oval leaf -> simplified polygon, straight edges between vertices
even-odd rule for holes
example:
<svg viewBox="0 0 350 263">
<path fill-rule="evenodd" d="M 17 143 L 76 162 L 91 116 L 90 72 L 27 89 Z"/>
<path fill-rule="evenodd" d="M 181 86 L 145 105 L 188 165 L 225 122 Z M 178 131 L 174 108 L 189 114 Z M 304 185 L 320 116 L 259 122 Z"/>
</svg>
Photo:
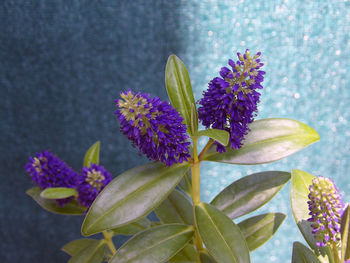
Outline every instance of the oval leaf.
<svg viewBox="0 0 350 263">
<path fill-rule="evenodd" d="M 194 136 L 206 136 L 213 139 L 221 144 L 225 146 L 227 146 L 227 145 L 229 141 L 229 134 L 228 132 L 224 130 L 214 129 L 205 129 L 207 130 L 202 130 L 195 133 Z"/>
<path fill-rule="evenodd" d="M 83 235 L 91 235 L 105 230 L 119 227 L 135 221 L 146 215 L 159 205 L 178 183 L 188 168 L 188 164 L 175 165 L 168 167 L 160 163 L 151 163 L 134 168 L 123 173 L 108 184 L 95 200 L 88 212 L 82 226 L 82 231 Z"/>
<path fill-rule="evenodd" d="M 113 229 L 112 230 L 115 236 L 117 234 L 126 235 L 134 235 L 147 229 L 151 226 L 151 221 L 144 217 L 137 221 L 121 227 Z"/>
<path fill-rule="evenodd" d="M 293 154 L 311 144 L 319 140 L 319 136 L 315 130 L 308 126 L 300 122 L 289 119 L 263 119 L 255 121 L 249 125 L 250 130 L 246 136 L 242 147 L 237 150 L 227 147 L 225 152 L 221 154 L 216 151 L 216 146 L 213 144 L 209 150 L 203 158 L 203 160 L 235 164 L 259 164 L 273 162 L 281 159 Z"/>
<path fill-rule="evenodd" d="M 200 252 L 200 257 L 201 263 L 217 263 L 210 255 L 205 249 Z"/>
<path fill-rule="evenodd" d="M 185 193 L 189 196 L 191 197 L 192 195 L 192 178 L 190 172 L 191 171 L 187 171 L 184 176 L 180 181 L 178 185 L 179 188 Z"/>
<path fill-rule="evenodd" d="M 301 170 L 292 170 L 292 176 L 290 192 L 291 200 L 291 205 L 294 218 L 302 234 L 309 245 L 318 255 L 322 255 L 324 256 L 328 254 L 331 255 L 330 247 L 325 247 L 321 248 L 316 245 L 316 240 L 312 232 L 311 222 L 308 222 L 307 219 L 310 218 L 308 206 L 307 202 L 309 201 L 308 197 L 309 191 L 309 187 L 312 183 L 312 181 L 315 177 L 308 173 Z"/>
<path fill-rule="evenodd" d="M 196 133 L 198 130 L 198 115 L 195 103 L 192 103 L 191 106 L 191 129 L 193 133 Z"/>
<path fill-rule="evenodd" d="M 295 242 L 294 241 L 293 246 L 292 263 L 320 263 L 320 262 L 315 254 L 307 247 L 301 243 L 299 242 Z"/>
<path fill-rule="evenodd" d="M 102 262 L 103 259 L 105 254 L 106 246 L 105 240 L 101 240 L 96 244 L 92 244 L 85 248 L 79 253 L 73 256 L 68 262 L 69 263 L 98 263 Z"/>
<path fill-rule="evenodd" d="M 194 231 L 192 226 L 173 224 L 171 225 L 164 225 L 147 230 L 136 235 L 125 243 L 117 252 L 113 258 L 108 263 L 144 263 L 149 262 L 160 263 L 165 262 L 173 256 L 179 251 L 192 239 Z"/>
<path fill-rule="evenodd" d="M 189 200 L 178 190 L 174 189 L 172 193 L 154 210 L 156 214 L 162 223 L 168 224 L 173 223 L 178 223 L 182 224 L 193 225 L 193 207 Z"/>
<path fill-rule="evenodd" d="M 50 188 L 47 188 L 40 193 L 40 197 L 47 199 L 64 199 L 78 194 L 76 190 L 72 188 L 58 187 L 54 187 Z"/>
<path fill-rule="evenodd" d="M 81 215 L 85 213 L 86 209 L 85 207 L 79 206 L 76 200 L 73 200 L 65 205 L 64 207 L 58 206 L 55 200 L 45 199 L 40 196 L 41 191 L 42 191 L 40 187 L 35 187 L 26 191 L 26 193 L 34 199 L 41 207 L 50 212 L 58 214 L 73 215 Z"/>
<path fill-rule="evenodd" d="M 190 134 L 194 134 L 191 127 L 191 112 L 192 104 L 196 105 L 195 102 L 188 72 L 184 64 L 178 57 L 174 55 L 170 55 L 167 62 L 165 72 L 165 80 L 167 92 L 170 100 L 172 104 L 178 111 L 182 116 Z M 198 119 L 197 115 L 197 111 L 194 111 L 193 120 Z"/>
<path fill-rule="evenodd" d="M 203 203 L 199 203 L 195 208 L 196 221 L 198 226 L 199 233 L 207 249 L 216 261 L 222 263 L 246 263 L 250 261 L 249 251 L 245 240 L 237 225 L 229 218 L 219 210 L 209 204 Z"/>
<path fill-rule="evenodd" d="M 286 215 L 281 213 L 269 213 L 260 215 L 251 217 L 239 223 L 238 225 L 243 235 L 246 240 L 249 250 L 253 251 L 265 243 L 273 236 L 280 226 L 286 217 Z"/>
<path fill-rule="evenodd" d="M 78 254 L 83 250 L 88 247 L 93 246 L 97 246 L 101 240 L 89 239 L 85 238 L 87 239 L 80 239 L 72 241 L 63 246 L 61 249 L 63 251 L 71 256 L 74 256 Z"/>
<path fill-rule="evenodd" d="M 196 251 L 193 245 L 189 244 L 188 244 L 179 252 L 168 261 L 176 263 L 174 262 L 180 263 L 187 262 L 191 262 L 195 263 L 196 261 Z"/>
<path fill-rule="evenodd" d="M 92 164 L 99 164 L 99 159 L 100 145 L 100 141 L 97 141 L 89 148 L 85 155 L 83 165 L 84 167 L 88 167 Z"/>
<path fill-rule="evenodd" d="M 341 230 L 342 246 L 341 253 L 342 257 L 341 262 L 343 262 L 350 258 L 350 213 L 349 204 L 348 204 L 345 209 L 342 216 L 341 223 Z"/>
<path fill-rule="evenodd" d="M 269 201 L 280 191 L 290 178 L 290 173 L 278 171 L 272 171 L 268 172 L 262 172 L 246 176 L 236 181 L 227 187 L 217 195 L 211 203 L 213 205 L 223 212 L 229 217 L 233 219 L 251 212 L 262 206 Z"/>
</svg>

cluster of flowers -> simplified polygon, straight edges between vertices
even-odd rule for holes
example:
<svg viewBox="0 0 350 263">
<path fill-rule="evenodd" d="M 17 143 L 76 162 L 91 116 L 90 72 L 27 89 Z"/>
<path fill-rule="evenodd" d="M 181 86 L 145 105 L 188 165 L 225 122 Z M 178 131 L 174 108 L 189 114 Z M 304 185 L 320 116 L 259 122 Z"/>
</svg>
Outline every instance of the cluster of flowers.
<svg viewBox="0 0 350 263">
<path fill-rule="evenodd" d="M 309 187 L 308 204 L 310 213 L 309 214 L 311 217 L 307 220 L 310 222 L 313 229 L 312 233 L 313 233 L 317 241 L 317 246 L 322 247 L 334 244 L 338 246 L 341 239 L 340 236 L 340 231 L 341 217 L 343 213 L 343 207 L 344 207 L 341 196 L 333 181 L 330 178 L 319 177 L 314 179 Z"/>
<path fill-rule="evenodd" d="M 207 128 L 211 127 L 228 131 L 230 135 L 230 146 L 237 149 L 241 147 L 244 136 L 248 131 L 248 124 L 252 122 L 257 110 L 260 94 L 255 90 L 263 88 L 261 84 L 264 79 L 264 71 L 258 70 L 264 65 L 260 61 L 260 51 L 252 57 L 248 49 L 243 55 L 238 53 L 238 61 L 234 62 L 230 59 L 228 63 L 232 68 L 223 67 L 220 72 L 221 77 L 217 77 L 210 81 L 208 90 L 203 93 L 204 97 L 199 101 L 198 116 L 203 125 Z M 117 108 L 115 114 L 117 115 L 121 125 L 121 132 L 126 135 L 139 150 L 149 158 L 156 161 L 160 161 L 169 166 L 176 163 L 186 161 L 190 156 L 188 146 L 190 145 L 186 131 L 186 127 L 181 116 L 169 103 L 161 101 L 158 97 L 151 98 L 149 94 L 135 93 L 130 90 L 121 93 L 121 99 L 115 100 Z M 215 142 L 219 153 L 226 151 L 225 147 L 217 142 Z"/>
<path fill-rule="evenodd" d="M 43 151 L 42 153 L 37 153 L 35 157 L 30 157 L 28 162 L 25 167 L 26 171 L 31 177 L 34 183 L 44 190 L 49 187 L 63 187 L 76 189 L 78 193 L 77 199 L 80 205 L 89 208 L 97 196 L 112 179 L 111 174 L 102 166 L 93 164 L 89 167 L 83 167 L 81 173 L 75 171 L 57 156 L 48 151 Z M 72 197 L 68 198 L 55 200 L 59 206 L 63 206 L 74 198 Z"/>
</svg>

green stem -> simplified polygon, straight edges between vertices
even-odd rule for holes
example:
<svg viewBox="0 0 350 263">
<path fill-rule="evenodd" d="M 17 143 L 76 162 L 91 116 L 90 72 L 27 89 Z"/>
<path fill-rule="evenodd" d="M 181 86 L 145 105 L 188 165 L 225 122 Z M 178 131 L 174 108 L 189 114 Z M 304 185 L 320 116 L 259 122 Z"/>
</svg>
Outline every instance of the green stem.
<svg viewBox="0 0 350 263">
<path fill-rule="evenodd" d="M 201 202 L 200 201 L 200 163 L 198 159 L 197 146 L 197 142 L 198 138 L 194 136 L 193 141 L 193 163 L 191 167 L 192 183 L 192 190 L 193 210 L 194 220 L 195 234 L 197 253 L 197 263 L 200 263 L 200 252 L 203 248 L 202 241 L 199 234 L 195 215 L 195 205 L 196 205 Z"/>
<path fill-rule="evenodd" d="M 114 245 L 111 237 L 113 237 L 105 230 L 102 232 L 105 240 L 107 244 L 107 245 L 112 253 L 112 255 L 115 255 L 117 251 L 116 250 L 115 246 Z"/>
<path fill-rule="evenodd" d="M 215 141 L 214 140 L 210 138 L 206 145 L 201 152 L 198 157 L 199 161 L 203 161 L 202 160 L 205 154 L 209 149 Z"/>
<path fill-rule="evenodd" d="M 340 263 L 339 255 L 338 251 L 337 246 L 333 241 L 332 244 L 333 255 L 335 263 Z"/>
</svg>

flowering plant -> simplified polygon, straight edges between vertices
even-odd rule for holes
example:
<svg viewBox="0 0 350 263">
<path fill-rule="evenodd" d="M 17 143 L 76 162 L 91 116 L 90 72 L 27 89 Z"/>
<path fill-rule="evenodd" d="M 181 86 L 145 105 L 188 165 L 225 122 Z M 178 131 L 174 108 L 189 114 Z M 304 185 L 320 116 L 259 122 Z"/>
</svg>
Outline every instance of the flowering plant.
<svg viewBox="0 0 350 263">
<path fill-rule="evenodd" d="M 268 171 L 249 175 L 234 182 L 223 190 L 210 203 L 200 202 L 200 164 L 205 161 L 243 165 L 254 165 L 272 162 L 286 157 L 319 140 L 318 134 L 305 124 L 289 119 L 261 119 L 254 122 L 265 72 L 261 70 L 260 52 L 252 56 L 248 50 L 243 54 L 238 53 L 237 62 L 229 60 L 230 68 L 222 67 L 220 75 L 209 82 L 209 86 L 199 101 L 197 109 L 188 72 L 181 60 L 174 55 L 169 56 L 165 72 L 166 87 L 171 104 L 143 93 L 130 90 L 121 93 L 116 102 L 117 109 L 115 113 L 120 123 L 121 132 L 144 154 L 154 162 L 130 169 L 112 180 L 110 173 L 99 163 L 100 142 L 93 144 L 86 153 L 82 170 L 78 173 L 49 151 L 38 153 L 25 167 L 37 186 L 26 192 L 43 208 L 54 213 L 85 216 L 81 231 L 85 238 L 102 232 L 103 239 L 82 238 L 68 243 L 62 249 L 71 256 L 70 262 L 97 262 L 107 261 L 111 263 L 134 262 L 206 262 L 250 262 L 250 252 L 258 248 L 270 239 L 285 219 L 285 215 L 277 212 L 257 215 L 235 224 L 237 218 L 246 215 L 267 203 L 281 190 L 291 177 L 290 172 Z M 117 250 L 111 238 L 118 235 L 128 235 L 133 236 Z M 207 143 L 199 153 L 197 143 L 201 136 L 209 138 Z M 147 216 L 154 211 L 158 220 L 150 220 Z M 198 130 L 199 120 L 206 129 Z"/>
</svg>

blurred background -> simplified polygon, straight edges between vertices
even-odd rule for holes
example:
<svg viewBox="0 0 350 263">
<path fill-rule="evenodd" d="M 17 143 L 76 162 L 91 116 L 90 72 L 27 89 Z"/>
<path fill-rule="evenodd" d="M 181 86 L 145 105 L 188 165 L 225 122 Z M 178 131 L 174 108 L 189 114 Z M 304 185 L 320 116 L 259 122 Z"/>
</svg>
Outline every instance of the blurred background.
<svg viewBox="0 0 350 263">
<path fill-rule="evenodd" d="M 286 0 L 256 1 L 252 0 L 126 1 L 75 1 L 3 0 L 0 4 L 0 115 L 1 119 L 0 154 L 1 181 L 0 188 L 0 262 L 66 262 L 69 257 L 59 250 L 65 243 L 80 237 L 80 227 L 84 217 L 70 217 L 50 214 L 39 207 L 25 192 L 33 184 L 23 169 L 29 156 L 46 149 L 51 150 L 77 170 L 81 168 L 84 153 L 94 141 L 101 140 L 101 163 L 115 176 L 132 167 L 146 162 L 119 131 L 119 125 L 114 114 L 116 99 L 121 91 L 131 88 L 167 99 L 164 82 L 164 71 L 167 58 L 173 52 L 183 60 L 189 71 L 197 101 L 208 84 L 230 57 L 235 60 L 237 51 L 243 52 L 247 47 L 253 52 L 261 51 L 267 74 L 263 86 L 258 118 L 283 117 L 300 120 L 319 132 L 321 141 L 286 159 L 267 165 L 241 167 L 223 164 L 205 163 L 202 169 L 201 193 L 203 201 L 209 201 L 223 188 L 244 175 L 260 171 L 301 169 L 314 174 L 333 178 L 342 193 L 346 202 L 350 201 L 349 157 L 350 143 L 350 78 L 348 74 L 350 67 L 350 3 L 346 0 L 321 1 L 311 0 Z M 293 241 L 302 239 L 294 222 L 289 204 L 289 184 L 267 205 L 257 212 L 283 212 L 289 216 L 272 239 L 252 254 L 252 262 L 290 262 Z M 115 240 L 119 245 L 125 240 Z"/>
</svg>

